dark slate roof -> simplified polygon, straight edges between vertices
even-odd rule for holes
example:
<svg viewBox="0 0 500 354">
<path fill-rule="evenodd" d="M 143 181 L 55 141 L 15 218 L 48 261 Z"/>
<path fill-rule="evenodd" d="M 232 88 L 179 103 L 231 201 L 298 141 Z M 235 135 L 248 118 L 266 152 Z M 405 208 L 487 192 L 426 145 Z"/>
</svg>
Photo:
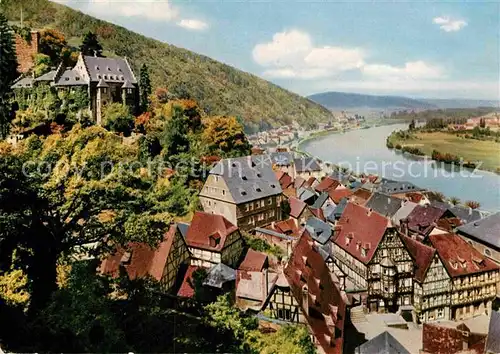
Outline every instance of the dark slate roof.
<svg viewBox="0 0 500 354">
<path fill-rule="evenodd" d="M 252 156 L 228 159 L 224 159 L 218 162 L 211 170 L 209 174 L 220 176 L 223 178 L 227 185 L 235 203 L 238 204 L 280 194 L 282 193 L 281 187 L 272 168 L 269 157 L 262 155 Z"/>
<path fill-rule="evenodd" d="M 332 230 L 329 224 L 326 223 L 316 217 L 311 217 L 307 220 L 305 228 L 313 239 L 317 242 L 323 245 L 329 241 L 332 235 Z"/>
<path fill-rule="evenodd" d="M 402 200 L 391 196 L 376 192 L 375 192 L 367 202 L 365 205 L 367 208 L 372 209 L 380 214 L 385 216 L 390 217 L 394 216 L 399 209 L 401 208 L 402 204 Z"/>
<path fill-rule="evenodd" d="M 356 348 L 355 351 L 356 354 L 410 354 L 410 352 L 403 347 L 391 334 L 386 331 L 367 342 Z"/>
<path fill-rule="evenodd" d="M 137 81 L 126 59 L 118 58 L 105 58 L 90 56 L 84 56 L 83 58 L 92 82 L 98 82 L 101 78 L 108 82 L 123 82 L 128 81 L 133 84 L 137 84 Z"/>
<path fill-rule="evenodd" d="M 332 216 L 337 219 L 340 218 L 343 213 L 345 209 L 348 204 L 348 199 L 344 197 L 336 207 Z M 335 220 L 330 220 L 330 218 L 327 220 L 333 221 Z"/>
<path fill-rule="evenodd" d="M 488 336 L 486 342 L 485 353 L 500 353 L 500 312 L 496 311 L 492 311 L 492 312 L 489 324 Z"/>
<path fill-rule="evenodd" d="M 234 281 L 236 278 L 236 270 L 233 269 L 221 263 L 219 263 L 211 268 L 208 272 L 207 276 L 203 282 L 203 285 L 220 288 L 227 282 Z"/>
<path fill-rule="evenodd" d="M 136 87 L 129 82 L 131 81 L 126 80 L 124 84 L 122 86 L 123 89 L 135 88 Z"/>
<path fill-rule="evenodd" d="M 272 161 L 272 163 L 278 166 L 288 166 L 292 164 L 294 158 L 291 152 L 274 152 L 269 155 Z"/>
<path fill-rule="evenodd" d="M 482 219 L 483 216 L 479 210 L 469 208 L 464 206 L 457 205 L 450 208 L 449 209 L 454 215 L 461 219 L 463 223 L 468 223 Z"/>
<path fill-rule="evenodd" d="M 333 222 L 335 221 L 335 217 L 334 213 L 337 206 L 333 205 L 327 205 L 323 210 L 325 217 L 328 221 Z"/>
<path fill-rule="evenodd" d="M 317 159 L 310 157 L 304 157 L 306 158 L 302 158 L 296 159 L 294 160 L 295 170 L 295 171 L 299 173 L 302 172 L 315 171 L 319 171 L 322 169 L 321 168 L 317 160 Z"/>
<path fill-rule="evenodd" d="M 33 87 L 33 81 L 34 81 L 32 77 L 24 77 L 15 82 L 11 87 L 13 89 L 25 88 L 29 88 Z"/>
<path fill-rule="evenodd" d="M 110 86 L 103 80 L 105 79 L 100 79 L 102 80 L 99 80 L 97 87 L 100 88 L 106 88 Z"/>
<path fill-rule="evenodd" d="M 458 231 L 459 233 L 468 235 L 480 241 L 496 248 L 496 249 L 500 249 L 500 212 L 487 217 L 481 220 L 478 220 L 458 227 Z"/>
<path fill-rule="evenodd" d="M 184 238 L 186 238 L 187 232 L 190 226 L 190 223 L 179 222 L 177 225 L 177 227 L 179 231 Z"/>
<path fill-rule="evenodd" d="M 424 190 L 419 187 L 409 182 L 403 181 L 395 181 L 391 180 L 383 179 L 378 187 L 377 191 L 387 194 L 395 194 L 404 193 Z"/>
<path fill-rule="evenodd" d="M 322 208 L 324 203 L 326 202 L 329 197 L 329 196 L 328 192 L 322 192 L 318 197 L 312 206 L 312 208 Z"/>
<path fill-rule="evenodd" d="M 52 82 L 55 78 L 56 72 L 56 70 L 53 70 L 51 71 L 36 78 L 35 77 L 35 81 L 39 82 L 46 81 Z"/>
<path fill-rule="evenodd" d="M 88 83 L 84 81 L 84 79 L 80 76 L 76 70 L 70 69 L 66 69 L 63 73 L 55 83 L 56 86 L 80 86 L 87 85 Z"/>
</svg>

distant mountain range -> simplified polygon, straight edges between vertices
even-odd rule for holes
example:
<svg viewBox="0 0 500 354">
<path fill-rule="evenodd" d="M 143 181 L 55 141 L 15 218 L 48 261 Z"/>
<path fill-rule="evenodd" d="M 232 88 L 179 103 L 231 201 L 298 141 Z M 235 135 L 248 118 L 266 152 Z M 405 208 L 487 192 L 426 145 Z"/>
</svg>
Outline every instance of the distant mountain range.
<svg viewBox="0 0 500 354">
<path fill-rule="evenodd" d="M 331 110 L 344 110 L 358 108 L 366 108 L 387 110 L 406 109 L 424 110 L 429 109 L 464 108 L 489 107 L 499 107 L 499 101 L 458 99 L 415 99 L 399 96 L 381 96 L 340 92 L 326 92 L 309 96 L 308 98 L 318 103 Z"/>
</svg>

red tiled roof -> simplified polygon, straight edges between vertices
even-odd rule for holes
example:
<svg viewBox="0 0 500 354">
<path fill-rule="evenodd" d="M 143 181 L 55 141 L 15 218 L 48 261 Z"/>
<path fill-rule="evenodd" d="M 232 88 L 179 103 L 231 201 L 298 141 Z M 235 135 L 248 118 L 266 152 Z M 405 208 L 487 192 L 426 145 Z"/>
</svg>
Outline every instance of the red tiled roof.
<svg viewBox="0 0 500 354">
<path fill-rule="evenodd" d="M 319 253 L 310 235 L 305 231 L 294 248 L 291 256 L 284 271 L 285 276 L 294 297 L 300 305 L 312 333 L 325 352 L 339 354 L 343 352 L 344 319 L 345 319 L 346 304 L 339 288 L 339 284 L 335 283 L 322 257 Z M 302 298 L 307 287 L 307 300 Z M 308 302 L 308 307 L 304 308 L 304 302 Z"/>
<path fill-rule="evenodd" d="M 277 232 L 285 234 L 291 234 L 298 233 L 299 229 L 293 219 L 287 219 L 287 220 L 276 222 L 275 221 L 274 226 L 272 225 L 266 228 L 268 229 Z"/>
<path fill-rule="evenodd" d="M 266 266 L 268 259 L 267 255 L 253 250 L 254 249 L 249 249 L 243 261 L 240 265 L 238 269 L 248 271 L 257 271 L 259 272 L 263 270 Z"/>
<path fill-rule="evenodd" d="M 293 179 L 288 173 L 280 171 L 276 171 L 275 174 L 283 190 L 291 186 L 293 186 Z M 281 175 L 278 173 L 281 172 Z"/>
<path fill-rule="evenodd" d="M 276 177 L 278 181 L 282 178 L 285 173 L 286 172 L 284 172 L 280 170 L 276 170 L 278 171 L 274 171 Z"/>
<path fill-rule="evenodd" d="M 309 208 L 313 215 L 317 217 L 319 219 L 323 221 L 326 221 L 323 211 L 321 208 Z"/>
<path fill-rule="evenodd" d="M 307 206 L 307 204 L 299 199 L 295 197 L 291 197 L 289 198 L 290 210 L 290 215 L 294 218 L 299 218 L 302 213 Z"/>
<path fill-rule="evenodd" d="M 366 208 L 349 202 L 346 207 L 340 219 L 337 224 L 337 234 L 335 237 L 335 243 L 358 260 L 366 264 L 371 260 L 377 248 L 383 237 L 388 226 L 389 220 L 383 216 L 375 212 L 371 212 Z M 368 246 L 365 257 L 361 256 L 362 247 L 358 247 L 358 243 L 362 246 Z"/>
<path fill-rule="evenodd" d="M 461 324 L 456 328 L 441 326 L 434 324 L 424 323 L 422 335 L 422 351 L 426 353 L 435 354 L 455 354 L 464 351 L 464 342 L 466 342 L 469 349 L 468 354 L 482 354 L 484 351 L 486 334 L 471 333 L 469 329 L 465 325 Z M 467 332 L 468 336 L 464 336 L 463 332 Z"/>
<path fill-rule="evenodd" d="M 119 276 L 120 266 L 123 264 L 129 278 L 134 279 L 150 276 L 158 281 L 161 280 L 167 259 L 171 249 L 177 228 L 177 225 L 171 225 L 169 230 L 165 235 L 163 240 L 156 249 L 151 248 L 148 244 L 144 243 L 134 242 L 129 243 L 126 247 L 118 247 L 114 253 L 102 261 L 100 268 L 101 273 L 110 275 L 114 277 Z M 124 257 L 129 259 L 121 261 Z M 128 251 L 129 256 L 125 255 Z"/>
<path fill-rule="evenodd" d="M 408 216 L 408 228 L 412 231 L 423 235 L 427 235 L 433 228 L 435 224 L 438 220 L 450 212 L 449 211 L 428 205 L 423 206 L 417 205 Z"/>
<path fill-rule="evenodd" d="M 321 192 L 326 191 L 337 188 L 340 184 L 340 182 L 328 176 L 324 178 L 315 188 L 316 191 Z"/>
<path fill-rule="evenodd" d="M 418 204 L 424 197 L 425 196 L 421 193 L 415 192 L 411 192 L 413 193 L 408 193 L 406 194 L 406 198 L 411 201 Z"/>
<path fill-rule="evenodd" d="M 472 246 L 460 237 L 458 235 L 449 233 L 450 234 L 443 234 L 429 235 L 429 240 L 437 252 L 449 274 L 452 277 L 484 272 L 487 271 L 497 270 L 500 268 L 492 261 L 483 255 Z"/>
<path fill-rule="evenodd" d="M 341 199 L 346 198 L 352 195 L 353 193 L 350 189 L 344 188 L 346 189 L 341 189 L 329 190 L 328 192 L 329 196 L 333 201 L 336 204 L 340 203 Z"/>
<path fill-rule="evenodd" d="M 366 201 L 370 199 L 372 195 L 372 193 L 365 189 L 361 188 L 353 192 L 352 196 L 350 197 L 350 201 L 357 204 L 361 205 L 365 205 Z"/>
<path fill-rule="evenodd" d="M 438 220 L 436 224 L 440 228 L 449 232 L 451 232 L 457 227 L 462 225 L 462 220 L 459 218 L 454 217 L 452 218 L 443 218 Z"/>
<path fill-rule="evenodd" d="M 187 298 L 191 298 L 193 297 L 195 292 L 194 285 L 192 281 L 192 276 L 195 271 L 201 267 L 190 265 L 187 269 L 182 283 L 178 291 L 177 296 Z"/>
<path fill-rule="evenodd" d="M 317 181 L 315 177 L 311 176 L 305 183 L 305 185 L 309 186 L 310 187 Z"/>
<path fill-rule="evenodd" d="M 221 251 L 224 247 L 227 236 L 238 230 L 238 227 L 234 225 L 224 217 L 220 215 L 201 212 L 196 212 L 187 231 L 186 240 L 188 246 L 198 248 L 214 251 Z"/>
<path fill-rule="evenodd" d="M 287 188 L 283 189 L 283 194 L 289 198 L 292 197 L 296 197 L 296 189 L 292 187 L 293 185 Z"/>
<path fill-rule="evenodd" d="M 295 179 L 294 183 L 294 187 L 297 189 L 303 186 L 306 182 L 306 180 L 300 176 L 297 176 Z"/>
<path fill-rule="evenodd" d="M 424 281 L 426 273 L 428 269 L 432 262 L 435 252 L 433 248 L 425 245 L 418 241 L 406 236 L 401 236 L 402 240 L 410 254 L 414 258 L 416 267 L 415 272 L 415 279 L 421 283 Z"/>
</svg>

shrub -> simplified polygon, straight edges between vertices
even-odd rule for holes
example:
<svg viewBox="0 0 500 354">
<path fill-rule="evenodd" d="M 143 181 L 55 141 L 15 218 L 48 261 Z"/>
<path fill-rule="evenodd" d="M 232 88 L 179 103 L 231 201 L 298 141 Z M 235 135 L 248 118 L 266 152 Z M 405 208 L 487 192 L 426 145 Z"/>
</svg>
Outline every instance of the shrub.
<svg viewBox="0 0 500 354">
<path fill-rule="evenodd" d="M 127 106 L 120 103 L 112 103 L 103 108 L 103 120 L 102 125 L 107 129 L 118 133 L 122 133 L 127 136 L 132 130 L 134 126 L 135 121 Z"/>
<path fill-rule="evenodd" d="M 402 148 L 402 146 L 400 144 L 396 144 L 395 148 L 398 150 L 401 150 Z"/>
</svg>

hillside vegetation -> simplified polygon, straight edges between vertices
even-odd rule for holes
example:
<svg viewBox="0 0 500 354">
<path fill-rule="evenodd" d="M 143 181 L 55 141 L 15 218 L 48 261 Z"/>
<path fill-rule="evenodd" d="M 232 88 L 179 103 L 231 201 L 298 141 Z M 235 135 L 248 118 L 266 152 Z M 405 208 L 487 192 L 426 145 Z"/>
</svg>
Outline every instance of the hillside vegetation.
<svg viewBox="0 0 500 354">
<path fill-rule="evenodd" d="M 313 126 L 316 122 L 329 120 L 332 114 L 325 108 L 318 104 L 257 77 L 241 71 L 202 55 L 140 35 L 124 28 L 92 17 L 67 7 L 44 0 L 22 0 L 3 3 L 10 21 L 19 21 L 20 11 L 20 3 L 24 3 L 23 9 L 25 24 L 33 28 L 53 28 L 61 31 L 72 45 L 88 31 L 97 33 L 99 40 L 106 49 L 105 55 L 128 57 L 137 75 L 142 64 L 147 64 L 150 68 L 153 87 L 164 87 L 181 98 L 194 98 L 209 115 L 233 115 L 241 117 L 248 131 L 252 131 L 290 123 L 294 120 L 305 126 Z"/>
</svg>

